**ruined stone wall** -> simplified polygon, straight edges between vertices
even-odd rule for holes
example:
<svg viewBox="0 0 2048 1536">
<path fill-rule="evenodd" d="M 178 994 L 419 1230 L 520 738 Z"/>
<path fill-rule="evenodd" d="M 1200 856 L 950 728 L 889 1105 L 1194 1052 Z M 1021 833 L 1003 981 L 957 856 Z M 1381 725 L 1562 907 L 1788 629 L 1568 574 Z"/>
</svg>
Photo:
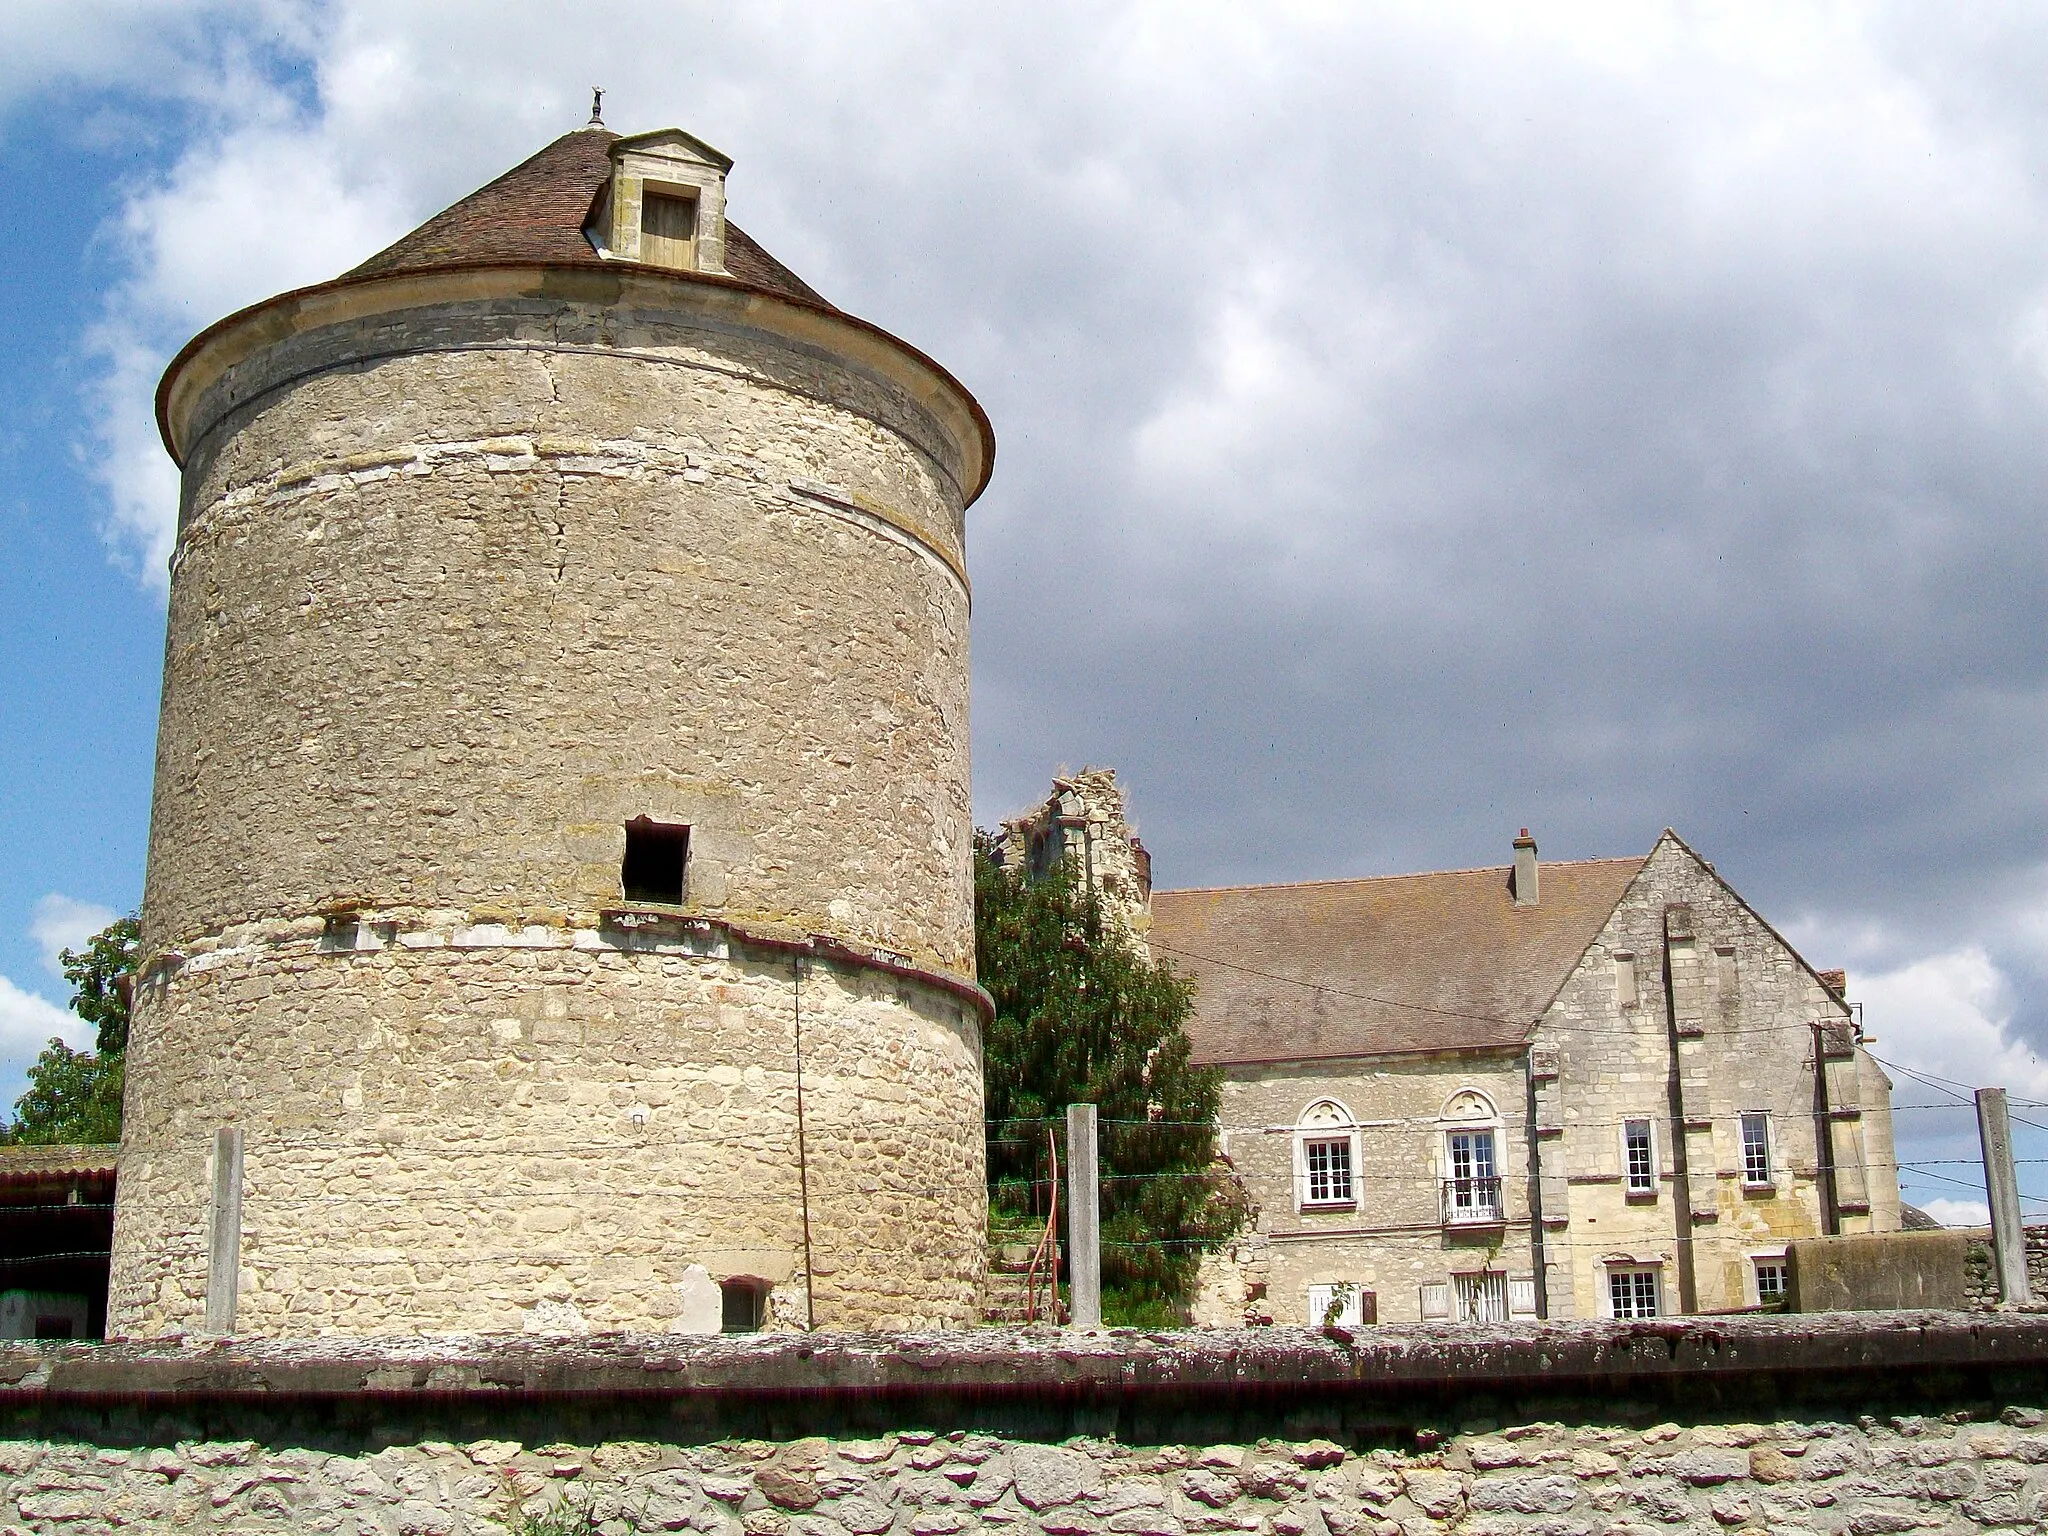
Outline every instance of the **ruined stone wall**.
<svg viewBox="0 0 2048 1536">
<path fill-rule="evenodd" d="M 442 945 L 328 953 L 312 933 L 198 961 L 140 1010 L 130 1046 L 131 1087 L 110 1290 L 110 1332 L 133 1337 L 199 1331 L 204 1325 L 214 1124 L 245 1128 L 238 1334 L 263 1336 L 458 1332 L 717 1331 L 719 1296 L 704 1283 L 746 1276 L 771 1283 L 769 1327 L 823 1326 L 929 1327 L 976 1316 L 984 1219 L 979 1024 L 971 1003 L 915 982 L 805 958 L 801 1002 L 804 1128 L 799 1156 L 796 960 L 721 941 L 640 951 L 531 942 L 517 947 L 470 932 Z M 815 1271 L 804 1263 L 805 1182 Z"/>
<path fill-rule="evenodd" d="M 783 1324 L 807 1316 L 797 1205 L 791 963 L 745 952 L 646 954 L 614 932 L 626 822 L 642 816 L 691 828 L 682 913 L 805 946 L 814 935 L 923 970 L 925 981 L 821 965 L 805 1026 L 816 1318 L 822 1326 L 904 1326 L 971 1319 L 984 1241 L 979 1025 L 959 997 L 973 966 L 963 505 L 979 483 L 964 394 L 907 348 L 843 320 L 681 278 L 493 273 L 371 284 L 232 324 L 172 372 L 171 429 L 186 451 L 117 1215 L 110 1331 L 131 1335 L 198 1327 L 205 1279 L 209 1161 L 217 1128 L 240 1127 L 246 1145 L 239 1329 L 263 1332 L 678 1326 L 677 1286 L 738 1274 L 775 1281 Z"/>
<path fill-rule="evenodd" d="M 1887 1114 L 1863 1119 L 1863 1095 L 1884 1093 L 1884 1080 L 1852 1055 L 1830 1068 L 1835 1104 L 1848 1113 L 1832 1124 L 1833 1148 L 1824 1148 L 1815 1118 L 1812 1021 L 1843 1016 L 1843 1010 L 1786 945 L 1681 843 L 1665 837 L 1539 1025 L 1533 1061 L 1550 1316 L 1604 1316 L 1608 1266 L 1635 1262 L 1659 1269 L 1664 1311 L 1681 1309 L 1681 1250 L 1690 1245 L 1697 1309 L 1720 1310 L 1756 1304 L 1754 1261 L 1759 1254 L 1781 1254 L 1788 1240 L 1824 1234 L 1822 1172 L 1831 1161 L 1841 1191 L 1844 1232 L 1897 1229 L 1897 1189 Z M 1631 1117 L 1650 1118 L 1655 1128 L 1658 1183 L 1647 1196 L 1626 1189 L 1620 1126 Z M 1747 1110 L 1769 1113 L 1775 1179 L 1767 1188 L 1745 1185 L 1739 1116 Z M 1616 978 L 1623 956 L 1633 956 L 1638 1002 L 1623 1007 Z M 1689 1198 L 1680 1198 L 1681 1157 Z"/>
<path fill-rule="evenodd" d="M 1415 1322 L 1422 1317 L 1424 1286 L 1456 1288 L 1456 1276 L 1494 1270 L 1523 1281 L 1533 1278 L 1523 1069 L 1518 1054 L 1447 1054 L 1435 1057 L 1383 1058 L 1367 1063 L 1229 1068 L 1222 1089 L 1220 1146 L 1258 1206 L 1257 1232 L 1231 1250 L 1204 1258 L 1196 1325 L 1240 1327 L 1248 1310 L 1278 1323 L 1310 1323 L 1308 1286 L 1344 1282 L 1373 1293 L 1380 1322 Z M 1298 1156 L 1299 1122 L 1313 1104 L 1333 1100 L 1351 1113 L 1356 1202 L 1340 1209 L 1303 1206 Z M 1505 1220 L 1496 1224 L 1447 1222 L 1442 1193 L 1448 1131 L 1493 1127 Z M 1482 1094 L 1497 1118 L 1473 1119 L 1465 1111 L 1466 1095 Z M 1318 1126 L 1313 1135 L 1338 1134 L 1333 1127 Z"/>
<path fill-rule="evenodd" d="M 1005 821 L 995 850 L 998 863 L 1036 875 L 1064 860 L 1099 893 L 1104 911 L 1141 945 L 1150 928 L 1151 859 L 1126 815 L 1126 798 L 1113 769 L 1084 768 L 1080 773 L 1055 778 L 1051 795 L 1043 804 Z"/>
</svg>

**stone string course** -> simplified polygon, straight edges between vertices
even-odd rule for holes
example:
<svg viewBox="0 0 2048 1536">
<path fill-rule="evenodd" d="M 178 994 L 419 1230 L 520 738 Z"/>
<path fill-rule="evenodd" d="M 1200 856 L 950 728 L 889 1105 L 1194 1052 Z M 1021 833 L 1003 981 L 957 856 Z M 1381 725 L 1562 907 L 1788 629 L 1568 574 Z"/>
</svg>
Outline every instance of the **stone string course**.
<svg viewBox="0 0 2048 1536">
<path fill-rule="evenodd" d="M 2038 1530 L 2048 1521 L 2048 1437 L 2040 1410 L 2009 1407 L 1993 1422 L 1916 1417 L 1699 1426 L 1535 1423 L 1477 1424 L 1430 1447 L 1355 1453 L 1326 1440 L 1142 1447 L 1080 1437 L 1059 1445 L 1016 1442 L 978 1433 L 905 1430 L 861 1440 L 733 1441 L 691 1448 L 636 1441 L 525 1446 L 511 1440 L 409 1444 L 357 1455 L 221 1440 L 132 1449 L 11 1441 L 0 1445 L 0 1533 L 223 1530 L 448 1535 L 565 1529 L 740 1536 L 1419 1536 L 1638 1536 L 1685 1532 L 1845 1536 Z"/>
</svg>

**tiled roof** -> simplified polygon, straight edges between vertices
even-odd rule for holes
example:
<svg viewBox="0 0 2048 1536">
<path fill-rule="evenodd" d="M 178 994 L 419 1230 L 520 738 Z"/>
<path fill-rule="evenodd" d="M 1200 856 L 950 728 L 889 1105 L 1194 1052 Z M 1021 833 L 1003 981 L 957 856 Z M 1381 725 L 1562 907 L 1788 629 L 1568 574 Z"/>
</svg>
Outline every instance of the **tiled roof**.
<svg viewBox="0 0 2048 1536">
<path fill-rule="evenodd" d="M 558 138 L 533 156 L 432 218 L 345 275 L 357 278 L 486 262 L 532 262 L 538 264 L 597 267 L 616 265 L 599 256 L 581 231 L 612 173 L 610 147 L 619 137 L 602 127 L 586 127 Z M 745 285 L 824 306 L 823 298 L 727 219 L 725 258 L 728 275 Z"/>
<path fill-rule="evenodd" d="M 1154 892 L 1149 940 L 1154 956 L 1195 979 L 1198 989 L 1190 1032 L 1197 1061 L 1215 1063 L 1316 1059 L 1521 1042 L 1612 912 L 1644 858 L 1543 863 L 1537 906 L 1514 906 L 1507 867 L 1300 884 Z"/>
</svg>

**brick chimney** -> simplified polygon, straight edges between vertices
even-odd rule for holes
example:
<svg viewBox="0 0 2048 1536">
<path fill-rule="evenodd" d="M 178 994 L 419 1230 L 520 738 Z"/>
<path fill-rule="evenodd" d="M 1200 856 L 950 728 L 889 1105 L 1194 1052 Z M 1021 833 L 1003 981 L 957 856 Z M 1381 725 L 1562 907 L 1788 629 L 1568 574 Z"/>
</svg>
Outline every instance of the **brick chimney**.
<svg viewBox="0 0 2048 1536">
<path fill-rule="evenodd" d="M 1514 905 L 1521 907 L 1535 907 L 1539 902 L 1539 875 L 1536 843 L 1525 826 L 1513 843 L 1514 855 L 1512 887 Z"/>
</svg>

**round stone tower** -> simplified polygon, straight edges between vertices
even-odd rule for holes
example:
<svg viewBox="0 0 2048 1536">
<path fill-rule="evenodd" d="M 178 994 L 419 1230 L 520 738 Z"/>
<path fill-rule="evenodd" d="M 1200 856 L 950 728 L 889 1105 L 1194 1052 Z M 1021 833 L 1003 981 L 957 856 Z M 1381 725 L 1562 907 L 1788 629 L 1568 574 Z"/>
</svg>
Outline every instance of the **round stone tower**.
<svg viewBox="0 0 2048 1536">
<path fill-rule="evenodd" d="M 110 1335 L 926 1327 L 975 1319 L 985 1223 L 980 1035 L 988 1000 L 973 982 L 964 511 L 988 480 L 994 440 L 975 400 L 915 348 L 830 306 L 724 217 L 725 156 L 678 130 L 620 138 L 597 126 L 564 137 L 341 279 L 260 303 L 204 331 L 173 362 L 158 393 L 161 429 L 184 472 L 114 1236 Z"/>
</svg>

